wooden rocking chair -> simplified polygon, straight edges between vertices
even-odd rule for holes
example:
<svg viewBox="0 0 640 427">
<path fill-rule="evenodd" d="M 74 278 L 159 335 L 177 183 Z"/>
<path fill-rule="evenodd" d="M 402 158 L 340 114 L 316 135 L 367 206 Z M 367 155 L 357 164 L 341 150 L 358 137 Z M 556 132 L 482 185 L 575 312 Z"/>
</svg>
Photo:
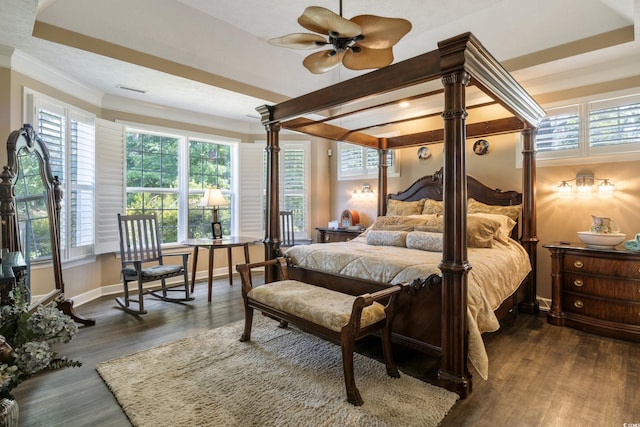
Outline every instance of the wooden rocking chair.
<svg viewBox="0 0 640 427">
<path fill-rule="evenodd" d="M 164 264 L 161 246 L 158 237 L 158 227 L 156 213 L 149 215 L 118 215 L 122 269 L 121 273 L 124 287 L 124 298 L 117 297 L 116 301 L 124 311 L 134 315 L 146 314 L 143 298 L 144 292 L 144 283 L 155 281 L 161 281 L 161 290 L 149 290 L 145 292 L 165 301 L 176 302 L 189 301 L 194 299 L 190 294 L 190 289 L 188 283 L 188 259 L 189 253 L 172 253 L 164 257 L 177 256 L 182 258 L 182 264 Z M 137 282 L 137 299 L 130 298 L 129 287 L 129 282 Z M 165 279 L 182 276 L 182 284 L 167 286 Z M 170 292 L 183 292 L 184 296 L 176 298 L 169 297 Z"/>
</svg>

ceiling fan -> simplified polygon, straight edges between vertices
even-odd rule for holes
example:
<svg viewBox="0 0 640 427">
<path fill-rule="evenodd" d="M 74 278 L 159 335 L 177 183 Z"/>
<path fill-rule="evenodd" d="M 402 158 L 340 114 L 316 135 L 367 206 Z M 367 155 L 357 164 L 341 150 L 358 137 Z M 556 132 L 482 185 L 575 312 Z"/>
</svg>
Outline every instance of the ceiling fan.
<svg viewBox="0 0 640 427">
<path fill-rule="evenodd" d="M 308 30 L 328 36 L 328 40 L 321 35 L 306 33 L 295 33 L 267 40 L 272 45 L 296 49 L 312 49 L 330 45 L 331 49 L 313 53 L 304 59 L 303 64 L 311 73 L 318 74 L 326 72 L 342 64 L 347 68 L 354 70 L 372 69 L 384 67 L 394 62 L 392 47 L 406 34 L 411 30 L 412 26 L 409 21 L 399 18 L 388 18 L 371 15 L 359 15 L 348 20 L 342 17 L 342 0 L 340 0 L 340 16 L 323 7 L 313 6 L 307 7 L 304 12 L 298 19 L 298 23 Z"/>
</svg>

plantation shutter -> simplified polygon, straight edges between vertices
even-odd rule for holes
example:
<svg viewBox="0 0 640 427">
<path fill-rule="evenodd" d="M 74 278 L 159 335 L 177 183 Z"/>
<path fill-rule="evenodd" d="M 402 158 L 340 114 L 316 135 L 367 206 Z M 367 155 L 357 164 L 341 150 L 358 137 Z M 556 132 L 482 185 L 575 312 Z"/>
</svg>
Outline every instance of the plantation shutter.
<svg viewBox="0 0 640 427">
<path fill-rule="evenodd" d="M 93 254 L 95 236 L 94 227 L 95 223 L 94 206 L 95 178 L 95 118 L 82 115 L 72 111 L 70 115 L 70 168 L 67 200 L 69 204 L 69 223 L 67 227 L 70 231 L 69 240 L 69 259 Z"/>
<path fill-rule="evenodd" d="M 630 103 L 623 105 L 603 106 L 599 106 L 599 103 L 592 103 L 589 115 L 589 126 L 590 148 L 611 145 L 616 145 L 636 143 L 640 143 L 640 103 Z"/>
<path fill-rule="evenodd" d="M 240 235 L 260 239 L 264 238 L 265 234 L 264 223 L 264 200 L 265 182 L 263 176 L 263 162 L 264 144 L 258 142 L 254 143 L 239 143 L 239 150 L 240 159 L 239 166 L 240 171 L 239 176 L 239 231 Z"/>
<path fill-rule="evenodd" d="M 126 179 L 125 160 L 125 129 L 124 125 L 100 119 L 96 119 L 96 156 L 99 160 L 96 164 L 96 207 L 96 220 L 97 226 L 95 232 L 96 238 L 95 253 L 99 254 L 111 252 L 119 252 L 119 236 L 117 220 L 117 214 L 125 212 Z"/>
<path fill-rule="evenodd" d="M 349 179 L 356 179 L 377 177 L 378 173 L 379 157 L 379 153 L 377 149 L 365 147 L 343 142 L 338 143 L 338 180 Z M 387 163 L 389 176 L 399 176 L 399 170 L 396 163 L 393 150 L 388 150 L 387 155 Z"/>
<path fill-rule="evenodd" d="M 307 225 L 308 211 L 308 198 L 306 190 L 308 180 L 309 142 L 288 142 L 281 142 L 280 163 L 280 173 L 281 177 L 280 186 L 280 206 L 282 210 L 289 210 L 293 211 L 293 228 L 295 237 L 302 238 L 307 238 L 309 234 Z"/>
<path fill-rule="evenodd" d="M 570 150 L 579 151 L 580 139 L 580 122 L 578 109 L 575 107 L 569 110 L 560 111 L 555 114 L 550 115 L 542 120 L 538 128 L 535 140 L 536 151 L 540 153 L 545 152 L 554 152 Z"/>
<path fill-rule="evenodd" d="M 94 243 L 94 224 L 95 158 L 94 154 L 95 136 L 95 117 L 41 98 L 31 93 L 27 101 L 35 106 L 37 124 L 36 129 L 48 148 L 52 173 L 60 179 L 63 195 L 60 216 L 60 249 L 63 260 L 77 258 L 92 254 Z"/>
</svg>

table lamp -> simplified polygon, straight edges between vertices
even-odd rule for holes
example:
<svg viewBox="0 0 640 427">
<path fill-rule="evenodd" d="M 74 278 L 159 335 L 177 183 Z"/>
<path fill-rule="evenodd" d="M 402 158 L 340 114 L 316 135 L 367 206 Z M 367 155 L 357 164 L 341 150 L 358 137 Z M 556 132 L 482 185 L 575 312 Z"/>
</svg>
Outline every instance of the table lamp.
<svg viewBox="0 0 640 427">
<path fill-rule="evenodd" d="M 205 190 L 204 195 L 200 202 L 200 206 L 205 207 L 209 206 L 213 208 L 213 212 L 212 233 L 214 239 L 222 239 L 222 231 L 220 222 L 218 220 L 218 207 L 223 206 L 229 205 L 229 203 L 224 197 L 220 189 L 212 187 Z"/>
</svg>

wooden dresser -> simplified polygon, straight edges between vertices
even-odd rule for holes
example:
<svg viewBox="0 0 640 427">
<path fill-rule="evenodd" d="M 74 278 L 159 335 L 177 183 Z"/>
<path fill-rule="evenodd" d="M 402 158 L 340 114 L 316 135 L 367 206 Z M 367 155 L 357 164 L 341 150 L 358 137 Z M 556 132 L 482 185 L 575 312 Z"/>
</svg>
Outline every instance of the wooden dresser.
<svg viewBox="0 0 640 427">
<path fill-rule="evenodd" d="M 318 243 L 341 242 L 348 241 L 360 235 L 364 230 L 355 230 L 343 228 L 341 229 L 335 229 L 319 227 L 315 229 L 318 231 Z"/>
<path fill-rule="evenodd" d="M 552 270 L 552 304 L 547 316 L 548 322 L 553 325 L 568 326 L 604 336 L 640 342 L 640 253 L 625 250 L 588 248 L 580 245 L 558 243 L 543 245 L 551 252 Z"/>
</svg>

